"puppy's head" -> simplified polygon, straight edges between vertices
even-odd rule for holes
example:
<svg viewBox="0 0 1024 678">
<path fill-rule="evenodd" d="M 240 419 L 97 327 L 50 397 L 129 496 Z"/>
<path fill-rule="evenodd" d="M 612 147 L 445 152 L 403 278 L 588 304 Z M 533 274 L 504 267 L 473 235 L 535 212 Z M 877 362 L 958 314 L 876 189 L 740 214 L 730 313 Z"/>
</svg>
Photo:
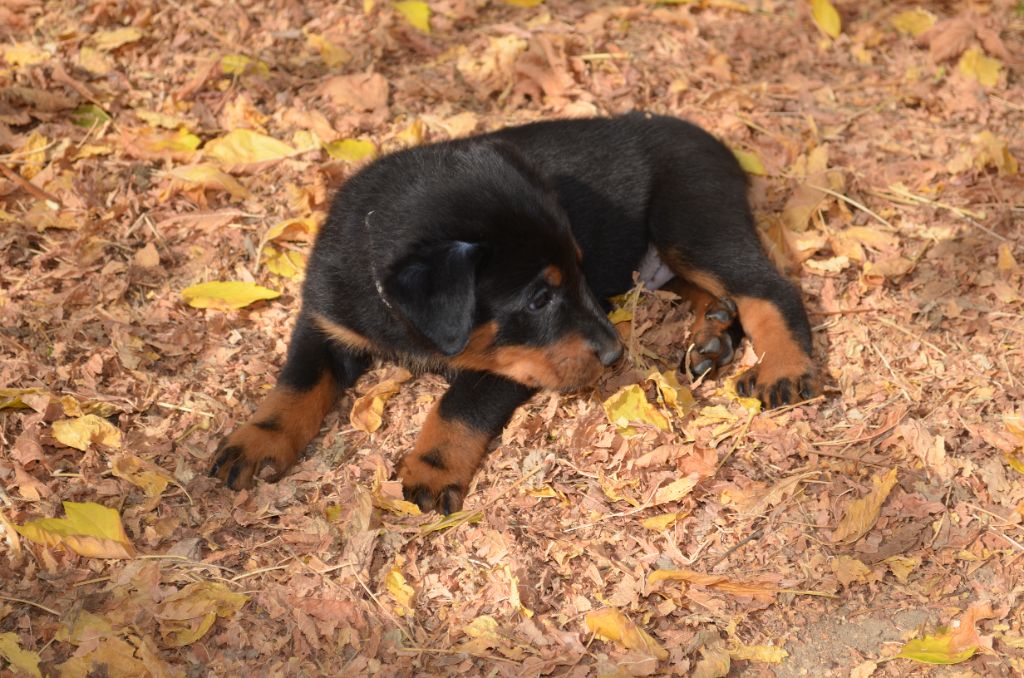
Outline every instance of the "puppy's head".
<svg viewBox="0 0 1024 678">
<path fill-rule="evenodd" d="M 495 372 L 530 387 L 572 390 L 594 381 L 604 367 L 618 360 L 622 350 L 617 334 L 584 280 L 580 267 L 580 250 L 573 239 L 569 223 L 554 194 L 515 150 L 500 143 L 475 143 L 441 149 L 443 155 L 435 160 L 439 179 L 429 191 L 421 191 L 410 232 L 417 234 L 410 249 L 394 261 L 384 281 L 385 293 L 405 319 L 454 368 Z"/>
</svg>

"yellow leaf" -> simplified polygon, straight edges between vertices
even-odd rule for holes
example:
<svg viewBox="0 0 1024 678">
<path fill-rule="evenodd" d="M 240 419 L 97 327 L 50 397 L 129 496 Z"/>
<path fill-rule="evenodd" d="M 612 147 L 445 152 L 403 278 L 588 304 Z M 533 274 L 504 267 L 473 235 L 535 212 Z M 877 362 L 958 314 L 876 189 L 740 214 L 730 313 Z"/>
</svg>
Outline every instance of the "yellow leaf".
<svg viewBox="0 0 1024 678">
<path fill-rule="evenodd" d="M 19 409 L 31 407 L 24 401 L 24 396 L 30 396 L 44 394 L 45 392 L 37 388 L 0 388 L 0 410 L 7 409 Z"/>
<path fill-rule="evenodd" d="M 236 129 L 223 136 L 208 142 L 203 149 L 205 155 L 215 159 L 225 165 L 233 165 L 259 163 L 272 161 L 291 156 L 296 153 L 295 149 L 289 145 L 272 137 L 247 129 Z"/>
<path fill-rule="evenodd" d="M 504 3 L 510 5 L 517 7 L 524 8 L 531 8 L 536 7 L 542 4 L 545 0 L 503 0 Z"/>
<path fill-rule="evenodd" d="M 269 74 L 269 67 L 263 61 L 257 60 L 241 54 L 230 54 L 221 58 L 220 65 L 223 74 L 237 77 L 245 75 L 254 75 L 265 76 Z"/>
<path fill-rule="evenodd" d="M 394 7 L 405 19 L 412 27 L 421 32 L 426 34 L 430 34 L 430 19 L 431 11 L 428 4 L 421 0 L 401 0 L 394 3 Z"/>
<path fill-rule="evenodd" d="M 618 643 L 628 649 L 640 651 L 653 656 L 660 660 L 668 660 L 669 654 L 660 643 L 640 628 L 616 608 L 605 608 L 600 610 L 588 612 L 585 619 L 587 629 L 601 639 Z"/>
<path fill-rule="evenodd" d="M 323 36 L 319 34 L 310 32 L 306 34 L 306 38 L 309 45 L 320 53 L 322 59 L 329 68 L 334 69 L 350 61 L 352 57 L 349 52 L 339 45 L 333 43 Z"/>
<path fill-rule="evenodd" d="M 549 485 L 545 485 L 544 487 L 530 490 L 526 493 L 530 496 L 537 498 L 552 498 L 557 499 L 564 503 L 568 504 L 568 501 L 564 493 L 555 489 Z"/>
<path fill-rule="evenodd" d="M 53 437 L 62 444 L 83 451 L 87 451 L 94 442 L 106 447 L 117 448 L 121 446 L 122 440 L 122 435 L 119 429 L 105 419 L 93 414 L 89 414 L 72 419 L 60 420 L 53 423 Z"/>
<path fill-rule="evenodd" d="M 398 567 L 392 567 L 385 578 L 386 588 L 397 604 L 397 611 L 399 615 L 409 615 L 413 614 L 413 599 L 415 595 L 415 591 L 406 581 Z"/>
<path fill-rule="evenodd" d="M 163 599 L 156 607 L 154 615 L 160 622 L 160 631 L 164 642 L 171 647 L 181 647 L 191 644 L 203 637 L 212 626 L 217 617 L 228 618 L 236 614 L 249 600 L 249 596 L 231 591 L 226 585 L 219 582 L 204 581 L 189 585 L 177 592 Z"/>
<path fill-rule="evenodd" d="M 399 391 L 399 386 L 411 377 L 411 373 L 403 369 L 395 371 L 390 378 L 385 380 L 371 388 L 368 392 L 356 399 L 350 413 L 350 423 L 358 430 L 368 433 L 372 433 L 378 430 L 382 424 L 382 416 L 384 405 L 389 398 Z"/>
<path fill-rule="evenodd" d="M 1006 453 L 1005 458 L 1008 465 L 1019 473 L 1024 474 L 1024 459 L 1020 453 Z"/>
<path fill-rule="evenodd" d="M 897 481 L 897 470 L 893 468 L 883 476 L 875 475 L 872 479 L 873 488 L 864 498 L 850 501 L 847 506 L 843 517 L 832 536 L 833 543 L 851 543 L 857 541 L 869 531 L 877 520 L 882 505 Z"/>
<path fill-rule="evenodd" d="M 1002 63 L 997 59 L 986 56 L 976 45 L 963 52 L 958 63 L 958 68 L 961 73 L 977 81 L 985 87 L 994 87 L 998 82 L 1002 67 Z"/>
<path fill-rule="evenodd" d="M 191 133 L 186 128 L 182 127 L 174 131 L 142 130 L 131 140 L 130 146 L 133 150 L 137 149 L 150 154 L 157 155 L 165 152 L 172 153 L 183 153 L 188 157 L 201 145 L 201 138 Z"/>
<path fill-rule="evenodd" d="M 238 309 L 249 305 L 257 301 L 273 299 L 279 297 L 281 293 L 253 283 L 237 281 L 212 281 L 191 286 L 181 291 L 185 302 L 194 308 Z"/>
<path fill-rule="evenodd" d="M 1006 140 L 996 136 L 987 130 L 985 130 L 972 136 L 971 140 L 974 147 L 971 160 L 973 165 L 981 169 L 992 167 L 996 169 L 999 175 L 1016 175 L 1020 165 L 1010 151 Z"/>
<path fill-rule="evenodd" d="M 657 531 L 664 530 L 677 521 L 680 516 L 680 512 L 672 512 L 650 517 L 643 520 L 642 524 L 645 528 Z"/>
<path fill-rule="evenodd" d="M 625 307 L 620 307 L 615 309 L 608 314 L 609 321 L 613 324 L 632 321 L 634 315 L 632 309 Z"/>
<path fill-rule="evenodd" d="M 171 130 L 187 127 L 187 120 L 181 117 L 145 109 L 135 109 L 134 112 L 139 119 L 154 127 L 160 127 Z"/>
<path fill-rule="evenodd" d="M 263 250 L 263 262 L 272 273 L 291 279 L 301 274 L 305 268 L 306 258 L 302 253 L 288 250 L 280 250 L 272 246 L 266 245 Z"/>
<path fill-rule="evenodd" d="M 0 633 L 0 656 L 17 672 L 38 678 L 43 678 L 38 666 L 40 659 L 38 653 L 20 648 L 18 634 L 10 632 Z"/>
<path fill-rule="evenodd" d="M 421 119 L 416 119 L 403 130 L 395 135 L 396 139 L 406 146 L 414 146 L 419 144 L 423 141 L 425 128 L 424 124 Z"/>
<path fill-rule="evenodd" d="M 630 424 L 647 424 L 664 431 L 670 430 L 669 422 L 664 415 L 653 405 L 649 403 L 643 390 L 639 385 L 633 384 L 622 388 L 606 400 L 603 405 L 609 421 L 617 427 L 620 433 L 628 436 L 635 435 L 636 431 Z"/>
<path fill-rule="evenodd" d="M 932 27 L 936 21 L 936 16 L 930 12 L 920 7 L 914 8 L 901 12 L 890 19 L 890 23 L 898 31 L 902 33 L 917 37 Z"/>
<path fill-rule="evenodd" d="M 18 157 L 22 163 L 21 172 L 26 179 L 32 179 L 46 164 L 46 149 L 51 145 L 49 139 L 37 131 L 33 131 L 26 139 L 24 143 L 17 149 Z"/>
<path fill-rule="evenodd" d="M 999 271 L 1008 272 L 1015 270 L 1017 267 L 1017 263 L 1013 255 L 1011 246 L 1007 243 L 1001 243 L 998 248 L 998 256 L 997 267 Z"/>
<path fill-rule="evenodd" d="M 654 383 L 657 389 L 660 403 L 676 413 L 679 417 L 685 417 L 696 405 L 695 399 L 689 388 L 679 383 L 676 371 L 662 372 L 655 370 L 646 377 L 646 381 Z"/>
<path fill-rule="evenodd" d="M 79 51 L 77 57 L 77 65 L 81 68 L 95 75 L 107 75 L 112 69 L 112 63 L 110 57 L 100 51 L 84 45 Z"/>
<path fill-rule="evenodd" d="M 100 51 L 111 51 L 126 44 L 132 43 L 137 41 L 143 37 L 143 32 L 139 29 L 135 27 L 125 27 L 116 29 L 104 31 L 100 31 L 92 35 L 92 42 Z"/>
<path fill-rule="evenodd" d="M 827 172 L 829 152 L 828 145 L 821 145 L 809 152 L 805 159 L 801 158 L 794 168 L 794 174 L 805 177 L 805 182 L 800 184 L 788 199 L 783 210 L 783 216 L 787 227 L 791 230 L 802 233 L 807 230 L 811 216 L 819 207 L 827 195 L 813 186 L 824 186 L 828 184 Z"/>
<path fill-rule="evenodd" d="M 472 620 L 464 629 L 465 633 L 474 638 L 487 637 L 497 635 L 499 626 L 496 620 L 490 615 L 482 615 Z"/>
<path fill-rule="evenodd" d="M 813 20 L 822 31 L 833 38 L 837 38 L 841 31 L 841 19 L 836 9 L 829 0 L 812 0 L 812 12 Z"/>
<path fill-rule="evenodd" d="M 0 54 L 7 63 L 15 67 L 24 66 L 28 66 L 43 63 L 50 59 L 51 55 L 43 49 L 30 42 L 21 42 L 11 45 L 0 45 Z"/>
<path fill-rule="evenodd" d="M 789 655 L 787 651 L 780 647 L 769 645 L 747 645 L 740 643 L 736 643 L 730 646 L 728 651 L 731 659 L 777 664 L 782 662 Z"/>
<path fill-rule="evenodd" d="M 960 663 L 969 660 L 975 653 L 978 647 L 970 647 L 956 651 L 952 649 L 952 633 L 946 632 L 939 635 L 927 636 L 921 639 L 914 639 L 905 644 L 896 657 L 909 659 L 923 663 L 948 665 Z"/>
<path fill-rule="evenodd" d="M 93 503 L 62 502 L 67 518 L 47 518 L 31 521 L 15 528 L 20 534 L 31 541 L 51 547 L 62 545 L 83 556 L 99 558 L 133 558 L 136 552 L 123 529 L 118 511 Z"/>
<path fill-rule="evenodd" d="M 263 238 L 266 243 L 273 240 L 302 241 L 308 241 L 318 231 L 317 220 L 311 217 L 289 219 L 278 223 L 271 227 L 266 233 Z"/>
<path fill-rule="evenodd" d="M 206 189 L 220 190 L 228 192 L 231 196 L 237 199 L 244 199 L 251 196 L 248 190 L 231 176 L 213 165 L 204 163 L 173 168 L 166 174 L 174 180 L 189 185 L 194 185 Z"/>
<path fill-rule="evenodd" d="M 473 524 L 478 523 L 483 519 L 483 512 L 479 510 L 463 510 L 448 515 L 433 523 L 424 526 L 420 528 L 421 534 L 426 534 L 437 531 L 445 530 L 467 523 Z"/>
<path fill-rule="evenodd" d="M 697 484 L 699 477 L 693 473 L 682 478 L 676 480 L 663 487 L 659 488 L 655 494 L 652 505 L 658 505 L 669 502 L 678 501 L 690 493 Z"/>
<path fill-rule="evenodd" d="M 861 561 L 855 558 L 844 555 L 840 555 L 833 559 L 830 564 L 833 572 L 841 584 L 846 587 L 855 582 L 859 582 L 864 583 L 868 582 L 871 574 L 871 569 Z"/>
<path fill-rule="evenodd" d="M 159 497 L 173 479 L 169 474 L 153 464 L 142 459 L 131 453 L 123 453 L 111 460 L 111 469 L 114 476 L 125 480 L 139 487 L 150 497 Z"/>
<path fill-rule="evenodd" d="M 913 269 L 914 263 L 910 260 L 901 256 L 896 256 L 883 259 L 876 262 L 869 261 L 864 263 L 863 272 L 866 277 L 898 277 L 906 274 Z"/>
<path fill-rule="evenodd" d="M 376 145 L 371 141 L 367 140 L 347 139 L 326 143 L 324 147 L 330 157 L 350 163 L 355 163 L 374 158 L 377 153 Z"/>
<path fill-rule="evenodd" d="M 673 570 L 656 570 L 648 575 L 647 583 L 648 587 L 663 581 L 682 581 L 697 585 L 711 588 L 734 595 L 751 597 L 764 602 L 770 602 L 774 600 L 779 590 L 776 586 L 757 582 L 746 583 L 733 581 L 723 575 L 709 575 L 700 573 L 687 569 L 675 569 Z"/>
<path fill-rule="evenodd" d="M 734 148 L 732 152 L 739 162 L 740 166 L 749 174 L 760 176 L 766 176 L 767 172 L 760 157 L 756 153 Z"/>
<path fill-rule="evenodd" d="M 906 584 L 908 580 L 910 573 L 920 565 L 922 561 L 920 557 L 892 556 L 884 560 L 884 561 L 898 581 L 902 584 Z"/>
<path fill-rule="evenodd" d="M 534 615 L 533 611 L 522 604 L 519 592 L 519 578 L 512 573 L 510 566 L 506 564 L 504 567 L 505 572 L 509 579 L 510 585 L 509 601 L 514 610 L 515 610 L 529 619 Z"/>
</svg>

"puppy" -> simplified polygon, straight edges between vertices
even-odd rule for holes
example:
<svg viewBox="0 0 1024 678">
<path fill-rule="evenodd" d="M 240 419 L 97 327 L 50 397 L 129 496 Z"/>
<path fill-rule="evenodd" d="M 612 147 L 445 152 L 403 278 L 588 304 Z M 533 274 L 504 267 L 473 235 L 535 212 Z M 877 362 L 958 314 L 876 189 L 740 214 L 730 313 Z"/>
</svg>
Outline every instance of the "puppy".
<svg viewBox="0 0 1024 678">
<path fill-rule="evenodd" d="M 341 393 L 363 373 L 375 355 L 451 374 L 451 385 L 429 415 L 413 448 L 398 467 L 405 495 L 426 511 L 457 512 L 491 441 L 507 423 L 515 409 L 539 389 L 573 390 L 587 385 L 622 355 L 621 342 L 606 316 L 608 298 L 626 291 L 649 249 L 676 279 L 675 289 L 693 304 L 695 318 L 687 363 L 692 374 L 713 376 L 732 359 L 737 342 L 746 333 L 761 361 L 738 379 L 737 389 L 773 407 L 809 398 L 819 391 L 812 353 L 810 326 L 798 290 L 778 273 L 761 248 L 748 203 L 746 176 L 728 148 L 692 123 L 673 118 L 636 113 L 614 118 L 540 122 L 473 137 L 412 148 L 380 158 L 352 177 L 339 191 L 310 255 L 301 308 L 278 383 L 250 420 L 224 439 L 210 472 L 234 489 L 250 487 L 263 464 L 272 465 L 278 478 L 294 464 Z"/>
</svg>

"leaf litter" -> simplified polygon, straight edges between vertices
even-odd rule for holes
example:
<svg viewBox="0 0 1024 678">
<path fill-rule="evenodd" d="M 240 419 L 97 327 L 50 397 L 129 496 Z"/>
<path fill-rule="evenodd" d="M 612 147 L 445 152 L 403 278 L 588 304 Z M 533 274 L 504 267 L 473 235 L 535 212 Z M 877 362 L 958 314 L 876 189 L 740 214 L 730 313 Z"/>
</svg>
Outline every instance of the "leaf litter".
<svg viewBox="0 0 1024 678">
<path fill-rule="evenodd" d="M 955 663 L 970 676 L 1024 672 L 1024 504 L 1022 192 L 1022 29 L 1020 3 L 670 2 L 574 3 L 558 0 L 313 3 L 301 13 L 218 7 L 216 18 L 191 1 L 160 9 L 21 0 L 0 8 L 0 556 L 0 668 L 27 675 L 239 673 L 390 675 L 932 675 L 934 663 Z M 688 385 L 675 371 L 686 346 L 689 310 L 669 292 L 636 291 L 614 317 L 631 356 L 586 394 L 539 394 L 512 418 L 457 516 L 419 515 L 392 476 L 444 387 L 442 378 L 376 365 L 343 400 L 304 461 L 279 483 L 232 495 L 204 476 L 217 444 L 274 384 L 298 304 L 306 256 L 332 191 L 373 156 L 415 144 L 553 117 L 619 113 L 637 108 L 689 117 L 726 140 L 750 175 L 755 214 L 769 253 L 805 290 L 826 383 L 824 399 L 768 413 L 736 397 L 729 378 Z M 743 368 L 758 359 L 745 344 L 735 358 Z"/>
</svg>

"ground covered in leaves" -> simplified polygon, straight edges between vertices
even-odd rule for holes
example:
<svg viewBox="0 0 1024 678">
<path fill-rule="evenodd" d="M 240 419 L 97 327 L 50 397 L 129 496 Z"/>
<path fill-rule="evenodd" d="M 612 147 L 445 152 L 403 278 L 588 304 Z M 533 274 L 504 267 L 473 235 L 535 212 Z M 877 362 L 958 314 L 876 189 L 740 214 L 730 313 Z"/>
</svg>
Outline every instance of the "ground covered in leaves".
<svg viewBox="0 0 1024 678">
<path fill-rule="evenodd" d="M 671 3 L 465 0 L 252 3 L 6 0 L 0 8 L 0 649 L 0 671 L 37 675 L 501 675 L 772 675 L 785 676 L 1020 675 L 1024 668 L 1024 187 L 1017 162 L 1024 160 L 1024 9 L 1019 2 L 914 3 L 740 0 Z M 805 291 L 827 392 L 812 403 L 765 413 L 735 395 L 729 380 L 680 387 L 672 378 L 686 343 L 687 309 L 668 293 L 639 291 L 623 300 L 616 318 L 630 357 L 586 394 L 537 396 L 515 416 L 476 481 L 464 513 L 442 523 L 403 504 L 393 473 L 445 382 L 379 364 L 346 396 L 303 462 L 284 480 L 235 495 L 204 476 L 220 437 L 248 416 L 282 364 L 309 241 L 335 187 L 375 153 L 537 119 L 616 113 L 638 109 L 690 117 L 726 140 L 753 175 L 752 195 L 767 247 Z M 263 300 L 238 299 L 198 284 L 221 280 Z"/>
</svg>

